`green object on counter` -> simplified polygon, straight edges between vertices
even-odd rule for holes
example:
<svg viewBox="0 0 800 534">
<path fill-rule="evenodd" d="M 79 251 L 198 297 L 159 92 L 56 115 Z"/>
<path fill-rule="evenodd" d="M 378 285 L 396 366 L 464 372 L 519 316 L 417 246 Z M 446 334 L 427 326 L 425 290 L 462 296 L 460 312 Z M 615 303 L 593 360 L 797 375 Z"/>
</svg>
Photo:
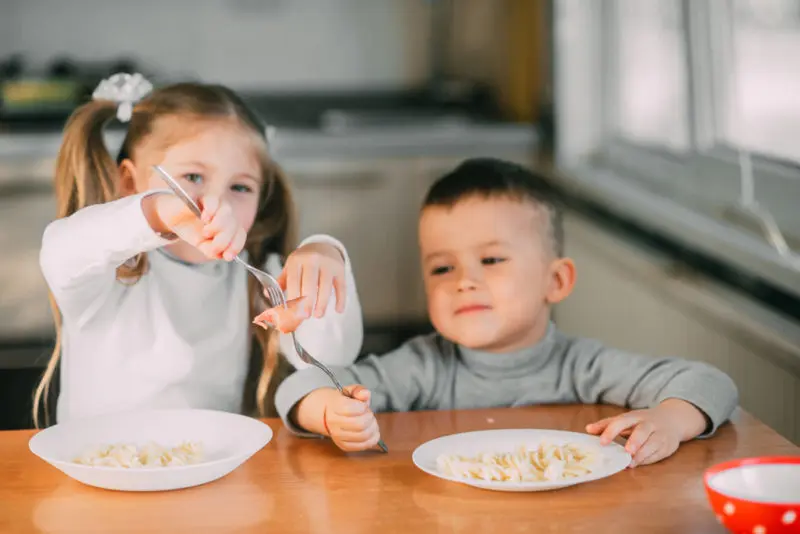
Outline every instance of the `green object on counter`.
<svg viewBox="0 0 800 534">
<path fill-rule="evenodd" d="M 82 93 L 82 87 L 77 81 L 37 78 L 22 78 L 3 81 L 0 85 L 0 106 L 5 114 L 20 111 L 73 109 L 78 102 Z"/>
</svg>

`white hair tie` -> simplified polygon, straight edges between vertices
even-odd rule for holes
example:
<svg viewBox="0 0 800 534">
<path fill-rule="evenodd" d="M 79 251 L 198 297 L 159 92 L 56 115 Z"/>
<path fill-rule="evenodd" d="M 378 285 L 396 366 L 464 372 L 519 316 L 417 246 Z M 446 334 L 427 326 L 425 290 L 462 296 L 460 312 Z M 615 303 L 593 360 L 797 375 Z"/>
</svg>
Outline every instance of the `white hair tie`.
<svg viewBox="0 0 800 534">
<path fill-rule="evenodd" d="M 93 100 L 108 100 L 118 103 L 117 118 L 122 122 L 128 122 L 131 118 L 133 110 L 133 106 L 152 91 L 153 87 L 151 83 L 144 78 L 140 73 L 131 74 L 123 73 L 117 73 L 106 79 L 102 80 L 92 95 Z"/>
</svg>

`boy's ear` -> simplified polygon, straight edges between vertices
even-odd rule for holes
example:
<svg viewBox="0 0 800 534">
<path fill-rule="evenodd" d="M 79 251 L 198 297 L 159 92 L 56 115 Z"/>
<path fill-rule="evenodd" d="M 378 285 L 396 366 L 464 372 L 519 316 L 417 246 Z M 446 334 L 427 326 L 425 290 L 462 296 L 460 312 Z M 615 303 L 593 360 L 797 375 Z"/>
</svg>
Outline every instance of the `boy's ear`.
<svg viewBox="0 0 800 534">
<path fill-rule="evenodd" d="M 559 258 L 552 262 L 550 268 L 551 273 L 550 280 L 550 286 L 545 296 L 546 300 L 548 304 L 556 304 L 562 301 L 570 295 L 574 287 L 576 280 L 576 270 L 574 262 L 569 258 Z"/>
<path fill-rule="evenodd" d="M 136 184 L 136 167 L 130 159 L 124 159 L 119 166 L 119 193 L 120 197 L 128 196 L 137 193 Z"/>
</svg>

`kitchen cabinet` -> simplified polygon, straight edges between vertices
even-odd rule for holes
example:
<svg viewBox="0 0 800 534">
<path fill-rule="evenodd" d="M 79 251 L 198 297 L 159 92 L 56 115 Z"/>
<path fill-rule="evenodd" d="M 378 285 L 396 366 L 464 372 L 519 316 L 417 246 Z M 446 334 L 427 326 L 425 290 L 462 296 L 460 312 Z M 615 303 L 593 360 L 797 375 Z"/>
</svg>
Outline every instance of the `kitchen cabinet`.
<svg viewBox="0 0 800 534">
<path fill-rule="evenodd" d="M 53 322 L 48 302 L 47 289 L 38 266 L 38 261 L 42 232 L 55 215 L 55 202 L 49 174 L 51 159 L 47 163 L 37 166 L 10 162 L 0 167 L 0 223 L 3 229 L 0 233 L 0 317 L 0 340 L 25 340 L 49 335 L 53 330 Z"/>
<path fill-rule="evenodd" d="M 298 213 L 299 235 L 301 239 L 316 233 L 330 234 L 340 240 L 348 249 L 357 283 L 366 324 L 410 324 L 427 322 L 427 316 L 417 240 L 417 229 L 419 209 L 429 187 L 441 176 L 456 167 L 465 157 L 453 155 L 448 157 L 358 158 L 314 157 L 281 159 L 292 186 Z M 533 157 L 523 152 L 509 153 L 498 152 L 492 155 L 527 165 L 533 164 Z"/>
<path fill-rule="evenodd" d="M 361 298 L 364 315 L 378 322 L 394 322 L 415 314 L 404 298 L 405 279 L 414 274 L 409 272 L 407 259 L 403 257 L 404 249 L 402 244 L 408 240 L 403 234 L 409 231 L 405 215 L 408 205 L 408 195 L 404 194 L 404 164 L 399 161 L 351 161 L 308 160 L 289 164 L 287 168 L 297 208 L 300 240 L 318 232 L 328 234 L 340 240 L 348 250 Z"/>
</svg>

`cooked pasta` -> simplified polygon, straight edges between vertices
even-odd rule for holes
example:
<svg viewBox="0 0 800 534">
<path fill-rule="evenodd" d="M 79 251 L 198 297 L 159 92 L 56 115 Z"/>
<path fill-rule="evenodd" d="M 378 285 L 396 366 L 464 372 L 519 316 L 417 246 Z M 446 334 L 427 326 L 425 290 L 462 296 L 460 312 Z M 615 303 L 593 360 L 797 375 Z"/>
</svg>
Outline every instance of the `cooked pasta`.
<svg viewBox="0 0 800 534">
<path fill-rule="evenodd" d="M 116 444 L 102 446 L 88 451 L 74 460 L 74 463 L 92 466 L 131 468 L 169 467 L 194 464 L 203 460 L 204 454 L 202 444 L 197 442 L 183 442 L 176 447 L 169 449 L 154 443 L 150 443 L 140 448 L 133 444 Z"/>
<path fill-rule="evenodd" d="M 554 481 L 587 475 L 591 473 L 600 456 L 597 450 L 575 444 L 556 445 L 543 443 L 533 447 L 521 446 L 513 453 L 504 452 L 496 453 L 483 452 L 473 457 L 446 454 L 440 455 L 437 459 L 437 467 L 443 474 L 460 478 L 490 481 L 519 482 Z"/>
</svg>

